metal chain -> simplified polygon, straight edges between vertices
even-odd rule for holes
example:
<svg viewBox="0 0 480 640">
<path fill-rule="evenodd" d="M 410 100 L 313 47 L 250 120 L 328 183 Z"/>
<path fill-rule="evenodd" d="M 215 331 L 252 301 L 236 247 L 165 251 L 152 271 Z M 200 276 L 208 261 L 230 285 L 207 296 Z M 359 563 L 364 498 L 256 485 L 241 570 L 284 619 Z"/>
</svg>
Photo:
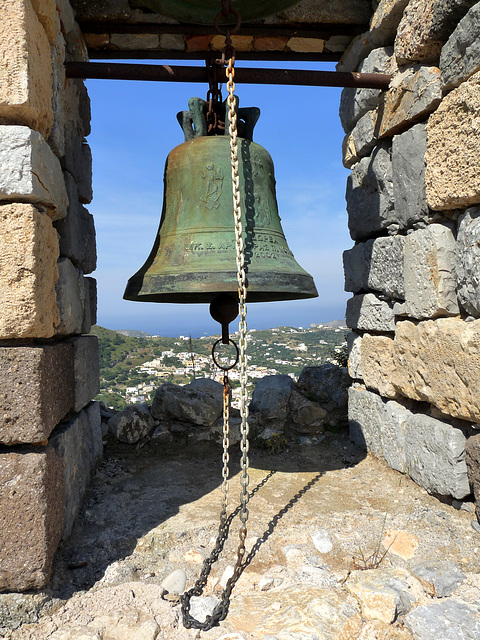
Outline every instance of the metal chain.
<svg viewBox="0 0 480 640">
<path fill-rule="evenodd" d="M 244 568 L 245 544 L 247 529 L 249 493 L 248 457 L 249 443 L 247 372 L 247 346 L 246 299 L 247 293 L 244 263 L 244 246 L 242 234 L 242 217 L 240 197 L 240 185 L 238 164 L 237 121 L 234 91 L 234 58 L 230 58 L 227 70 L 228 84 L 229 127 L 231 158 L 236 248 L 237 273 L 239 298 L 240 390 L 241 437 L 241 483 L 240 506 L 227 518 L 228 497 L 229 459 L 229 432 L 230 386 L 227 371 L 224 371 L 223 414 L 224 421 L 223 434 L 222 506 L 219 529 L 215 546 L 209 557 L 205 559 L 200 575 L 194 586 L 182 595 L 181 604 L 183 623 L 186 628 L 194 628 L 206 631 L 211 629 L 227 616 L 231 593 Z M 232 576 L 227 582 L 220 601 L 211 614 L 207 616 L 204 623 L 193 618 L 190 613 L 190 601 L 192 596 L 201 596 L 213 565 L 217 561 L 227 539 L 230 525 L 238 512 L 241 523 L 235 566 Z"/>
</svg>

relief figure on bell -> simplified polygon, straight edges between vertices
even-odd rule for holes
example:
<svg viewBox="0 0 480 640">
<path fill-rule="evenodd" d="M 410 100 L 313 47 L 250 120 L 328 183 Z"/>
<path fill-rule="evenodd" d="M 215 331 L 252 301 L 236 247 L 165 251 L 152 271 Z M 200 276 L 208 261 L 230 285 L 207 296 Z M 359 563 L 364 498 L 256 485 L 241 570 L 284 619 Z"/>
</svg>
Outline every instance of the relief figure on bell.
<svg viewBox="0 0 480 640">
<path fill-rule="evenodd" d="M 213 163 L 207 163 L 205 172 L 200 172 L 202 177 L 205 181 L 205 190 L 204 195 L 201 199 L 209 210 L 220 207 L 220 199 L 222 190 L 224 175 L 221 169 L 216 169 Z"/>
</svg>

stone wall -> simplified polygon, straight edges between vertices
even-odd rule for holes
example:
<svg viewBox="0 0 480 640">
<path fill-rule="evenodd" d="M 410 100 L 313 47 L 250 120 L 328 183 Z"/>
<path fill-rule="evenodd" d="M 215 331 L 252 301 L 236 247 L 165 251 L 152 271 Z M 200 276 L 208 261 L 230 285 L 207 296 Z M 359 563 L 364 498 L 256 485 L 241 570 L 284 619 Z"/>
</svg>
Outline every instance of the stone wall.
<svg viewBox="0 0 480 640">
<path fill-rule="evenodd" d="M 48 582 L 53 556 L 60 540 L 69 534 L 83 495 L 102 449 L 99 406 L 90 400 L 98 393 L 98 344 L 95 336 L 87 336 L 96 314 L 96 281 L 88 276 L 96 267 L 95 235 L 92 217 L 84 206 L 92 199 L 90 150 L 84 139 L 89 134 L 89 101 L 82 81 L 65 79 L 64 60 L 86 60 L 86 50 L 68 0 L 2 0 L 0 27 L 0 446 L 0 591 L 20 591 L 41 588 Z"/>
<path fill-rule="evenodd" d="M 478 434 L 480 422 L 480 150 L 480 3 L 470 0 L 381 0 L 371 21 L 371 30 L 354 40 L 338 65 L 338 70 L 383 71 L 394 75 L 389 89 L 383 92 L 367 89 L 344 89 L 339 113 L 346 135 L 343 147 L 344 166 L 352 169 L 346 194 L 350 233 L 355 245 L 344 253 L 345 289 L 354 294 L 347 304 L 347 323 L 350 328 L 350 376 L 355 380 L 350 391 L 349 412 L 351 437 L 394 468 L 409 475 L 431 493 L 463 499 L 474 490 L 480 517 Z"/>
</svg>

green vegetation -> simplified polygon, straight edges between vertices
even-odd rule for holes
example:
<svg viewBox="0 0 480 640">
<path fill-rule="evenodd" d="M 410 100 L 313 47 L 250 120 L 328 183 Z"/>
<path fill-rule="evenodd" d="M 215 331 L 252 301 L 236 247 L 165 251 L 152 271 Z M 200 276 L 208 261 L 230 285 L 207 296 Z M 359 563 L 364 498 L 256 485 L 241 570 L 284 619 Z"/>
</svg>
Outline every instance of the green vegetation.
<svg viewBox="0 0 480 640">
<path fill-rule="evenodd" d="M 130 403 L 151 401 L 156 389 L 162 382 L 169 381 L 179 384 L 187 383 L 196 377 L 212 374 L 211 347 L 217 336 L 199 339 L 138 336 L 141 332 L 132 331 L 122 333 L 95 326 L 91 330 L 99 338 L 100 364 L 100 393 L 96 398 L 119 411 Z M 278 373 L 298 376 L 305 366 L 319 366 L 328 360 L 344 366 L 347 357 L 344 330 L 328 326 L 314 326 L 306 329 L 287 327 L 256 331 L 251 329 L 248 338 L 248 351 L 251 388 L 256 377 Z M 233 369 L 230 376 L 233 387 L 239 386 Z"/>
</svg>

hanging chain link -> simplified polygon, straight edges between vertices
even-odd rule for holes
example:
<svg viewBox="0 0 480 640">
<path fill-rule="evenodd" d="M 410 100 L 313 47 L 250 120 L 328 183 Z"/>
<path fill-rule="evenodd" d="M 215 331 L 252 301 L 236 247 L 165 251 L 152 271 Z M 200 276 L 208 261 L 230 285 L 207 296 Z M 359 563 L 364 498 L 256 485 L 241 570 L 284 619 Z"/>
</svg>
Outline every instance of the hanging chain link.
<svg viewBox="0 0 480 640">
<path fill-rule="evenodd" d="M 194 586 L 182 595 L 181 606 L 184 627 L 208 631 L 227 617 L 231 593 L 244 568 L 245 544 L 247 530 L 249 493 L 248 454 L 249 449 L 248 400 L 247 384 L 248 380 L 246 348 L 247 344 L 246 302 L 247 292 L 246 277 L 244 261 L 244 244 L 242 234 L 242 215 L 240 197 L 240 184 L 238 164 L 237 120 L 234 90 L 234 56 L 229 61 L 227 69 L 228 86 L 229 128 L 233 193 L 237 274 L 239 300 L 240 392 L 241 436 L 241 483 L 240 506 L 227 518 L 229 478 L 229 437 L 230 387 L 227 370 L 224 370 L 223 407 L 223 437 L 222 502 L 219 528 L 215 546 L 209 557 L 205 559 L 200 575 Z M 190 613 L 191 596 L 198 596 L 202 594 L 213 565 L 218 559 L 227 539 L 231 522 L 238 512 L 240 520 L 239 541 L 233 574 L 227 582 L 220 601 L 214 609 L 211 615 L 207 615 L 205 622 L 201 622 L 192 617 Z"/>
</svg>

